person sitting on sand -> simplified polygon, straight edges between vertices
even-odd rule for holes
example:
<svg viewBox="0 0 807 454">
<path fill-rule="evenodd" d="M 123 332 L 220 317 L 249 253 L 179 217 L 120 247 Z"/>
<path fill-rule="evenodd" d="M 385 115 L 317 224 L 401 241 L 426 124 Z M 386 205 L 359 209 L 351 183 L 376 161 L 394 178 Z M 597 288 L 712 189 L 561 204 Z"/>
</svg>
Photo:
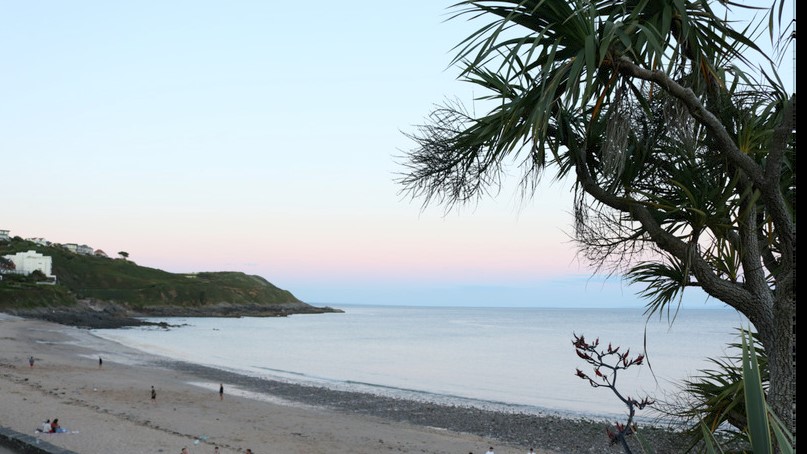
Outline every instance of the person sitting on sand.
<svg viewBox="0 0 807 454">
<path fill-rule="evenodd" d="M 68 433 L 68 430 L 60 426 L 58 418 L 54 418 L 51 423 L 50 426 L 50 433 Z"/>
</svg>

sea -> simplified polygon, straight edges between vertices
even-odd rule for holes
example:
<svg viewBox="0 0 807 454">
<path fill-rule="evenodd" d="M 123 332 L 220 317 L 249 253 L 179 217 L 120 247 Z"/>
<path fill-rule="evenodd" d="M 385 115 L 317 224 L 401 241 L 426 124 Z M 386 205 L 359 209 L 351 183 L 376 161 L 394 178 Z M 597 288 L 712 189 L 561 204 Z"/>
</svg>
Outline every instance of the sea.
<svg viewBox="0 0 807 454">
<path fill-rule="evenodd" d="M 738 354 L 727 345 L 739 342 L 739 328 L 750 326 L 746 318 L 731 309 L 688 309 L 647 319 L 642 309 L 447 307 L 343 305 L 343 313 L 309 314 L 270 318 L 148 318 L 175 326 L 169 329 L 145 327 L 91 331 L 94 335 L 152 354 L 260 378 L 446 404 L 505 411 L 576 418 L 624 418 L 626 408 L 608 387 L 595 388 L 575 374 L 578 369 L 593 376 L 592 368 L 576 355 L 573 343 L 575 335 L 629 352 L 631 356 L 646 355 L 643 364 L 618 371 L 615 384 L 619 393 L 639 399 L 648 397 L 660 402 L 675 402 L 683 381 L 715 367 L 708 358 L 721 358 Z M 658 420 L 659 415 L 649 408 L 638 413 L 638 420 Z M 218 383 L 209 385 L 217 391 Z"/>
</svg>

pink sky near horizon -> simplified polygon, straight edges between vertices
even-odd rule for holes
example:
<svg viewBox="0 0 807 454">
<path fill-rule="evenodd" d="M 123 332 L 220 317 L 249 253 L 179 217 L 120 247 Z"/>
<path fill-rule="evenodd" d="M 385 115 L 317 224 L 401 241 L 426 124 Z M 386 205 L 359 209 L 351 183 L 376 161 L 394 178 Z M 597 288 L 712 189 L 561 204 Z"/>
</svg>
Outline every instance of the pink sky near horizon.
<svg viewBox="0 0 807 454">
<path fill-rule="evenodd" d="M 515 218 L 481 219 L 473 216 L 473 224 L 461 216 L 424 220 L 413 215 L 413 219 L 384 222 L 359 221 L 357 226 L 348 219 L 326 222 L 312 220 L 308 222 L 263 222 L 218 230 L 208 222 L 204 230 L 193 230 L 191 226 L 172 219 L 169 227 L 156 225 L 146 230 L 133 225 L 130 232 L 120 225 L 106 232 L 103 225 L 83 226 L 54 226 L 45 231 L 34 226 L 3 226 L 12 229 L 11 234 L 25 237 L 42 237 L 54 242 L 87 244 L 112 256 L 125 250 L 137 264 L 178 272 L 231 270 L 259 274 L 271 281 L 273 277 L 303 279 L 388 279 L 393 281 L 426 280 L 475 281 L 482 279 L 522 281 L 579 271 L 569 239 L 560 229 L 560 225 L 534 227 Z"/>
</svg>

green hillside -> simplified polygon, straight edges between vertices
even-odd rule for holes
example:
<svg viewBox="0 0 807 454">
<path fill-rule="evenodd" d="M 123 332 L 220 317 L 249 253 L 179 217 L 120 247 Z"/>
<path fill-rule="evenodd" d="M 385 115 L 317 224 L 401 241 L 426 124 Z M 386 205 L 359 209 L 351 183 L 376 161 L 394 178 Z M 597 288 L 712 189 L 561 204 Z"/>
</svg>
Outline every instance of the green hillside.
<svg viewBox="0 0 807 454">
<path fill-rule="evenodd" d="M 52 272 L 57 278 L 56 286 L 33 282 L 33 278 L 5 275 L 0 284 L 0 309 L 74 305 L 80 300 L 96 300 L 124 305 L 128 308 L 138 312 L 159 311 L 166 306 L 191 309 L 223 304 L 236 305 L 264 306 L 281 305 L 285 307 L 298 305 L 307 306 L 288 291 L 279 288 L 260 277 L 237 272 L 206 272 L 191 274 L 178 274 L 141 266 L 130 260 L 76 254 L 58 245 L 40 246 L 32 242 L 16 238 L 6 242 L 0 242 L 0 256 L 33 250 L 52 258 Z"/>
</svg>

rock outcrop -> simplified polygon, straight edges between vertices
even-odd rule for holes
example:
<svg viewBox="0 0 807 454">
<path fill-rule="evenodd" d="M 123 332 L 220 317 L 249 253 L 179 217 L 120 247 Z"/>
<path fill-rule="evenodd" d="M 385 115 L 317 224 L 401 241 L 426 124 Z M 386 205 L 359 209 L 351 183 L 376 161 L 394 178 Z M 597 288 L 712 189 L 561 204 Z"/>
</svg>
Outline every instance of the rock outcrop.
<svg viewBox="0 0 807 454">
<path fill-rule="evenodd" d="M 328 307 L 317 307 L 304 303 L 260 304 L 239 304 L 221 303 L 197 306 L 174 306 L 170 305 L 150 306 L 140 309 L 133 309 L 127 305 L 96 300 L 80 300 L 77 305 L 43 307 L 19 309 L 5 309 L 6 313 L 20 317 L 40 319 L 65 325 L 91 329 L 107 329 L 134 326 L 156 325 L 168 327 L 167 323 L 159 323 L 149 322 L 142 319 L 148 317 L 279 317 L 297 314 L 312 314 L 342 312 L 341 310 Z"/>
</svg>

